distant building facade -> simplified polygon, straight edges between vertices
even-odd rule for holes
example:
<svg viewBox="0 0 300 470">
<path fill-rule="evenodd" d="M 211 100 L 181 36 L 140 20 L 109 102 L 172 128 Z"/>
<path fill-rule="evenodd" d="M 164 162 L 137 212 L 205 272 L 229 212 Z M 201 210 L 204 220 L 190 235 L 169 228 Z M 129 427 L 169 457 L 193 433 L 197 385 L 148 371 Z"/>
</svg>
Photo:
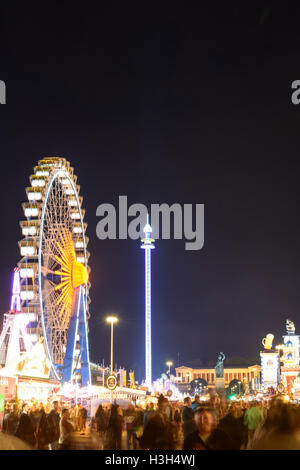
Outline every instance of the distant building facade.
<svg viewBox="0 0 300 470">
<path fill-rule="evenodd" d="M 286 333 L 283 337 L 284 345 L 279 345 L 277 349 L 281 350 L 281 355 L 280 359 L 281 363 L 281 380 L 284 386 L 288 393 L 293 393 L 294 383 L 300 376 L 300 336 L 295 334 L 295 326 L 293 322 L 289 320 L 286 320 Z"/>
<path fill-rule="evenodd" d="M 232 366 L 224 367 L 224 380 L 225 386 L 229 385 L 231 381 L 235 379 L 242 382 L 245 385 L 251 386 L 252 390 L 259 389 L 261 376 L 261 365 L 253 365 L 244 367 Z M 175 368 L 176 372 L 176 382 L 179 384 L 188 384 L 196 379 L 202 379 L 206 381 L 209 388 L 215 388 L 215 371 L 214 367 L 207 367 L 196 369 L 184 366 L 179 367 Z"/>
</svg>

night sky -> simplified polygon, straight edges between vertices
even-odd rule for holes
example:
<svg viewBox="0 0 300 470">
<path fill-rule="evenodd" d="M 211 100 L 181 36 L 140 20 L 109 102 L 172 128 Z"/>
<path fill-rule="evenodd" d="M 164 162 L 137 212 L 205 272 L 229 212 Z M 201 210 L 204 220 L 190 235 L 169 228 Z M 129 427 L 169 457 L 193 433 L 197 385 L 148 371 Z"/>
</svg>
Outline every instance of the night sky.
<svg viewBox="0 0 300 470">
<path fill-rule="evenodd" d="M 247 2 L 245 7 L 238 2 L 202 7 L 183 2 L 133 2 L 100 2 L 97 10 L 63 1 L 48 8 L 44 3 L 32 11 L 26 3 L 19 7 L 2 4 L 0 20 L 0 79 L 7 83 L 7 104 L 0 107 L 1 177 L 0 193 L 1 216 L 0 312 L 6 312 L 9 306 L 12 270 L 20 258 L 18 242 L 22 237 L 19 222 L 23 217 L 21 203 L 26 200 L 25 190 L 34 165 L 44 156 L 63 156 L 69 160 L 78 176 L 88 228 L 91 274 L 90 356 L 93 362 L 109 362 L 110 346 L 109 326 L 103 321 L 109 312 L 121 318 L 115 332 L 115 358 L 118 364 L 135 370 L 139 380 L 144 374 L 144 255 L 138 240 L 99 240 L 96 236 L 96 207 L 105 202 L 117 205 L 119 195 L 128 195 L 128 203 L 205 204 L 205 244 L 201 251 L 185 251 L 183 240 L 158 240 L 152 255 L 152 293 L 153 375 L 157 376 L 166 370 L 165 362 L 170 359 L 183 365 L 196 365 L 216 360 L 219 351 L 243 363 L 258 362 L 262 338 L 271 331 L 280 343 L 287 317 L 295 321 L 296 332 L 300 332 L 300 238 L 299 205 L 300 107 L 291 103 L 291 83 L 300 78 L 300 13 L 283 2 Z"/>
</svg>

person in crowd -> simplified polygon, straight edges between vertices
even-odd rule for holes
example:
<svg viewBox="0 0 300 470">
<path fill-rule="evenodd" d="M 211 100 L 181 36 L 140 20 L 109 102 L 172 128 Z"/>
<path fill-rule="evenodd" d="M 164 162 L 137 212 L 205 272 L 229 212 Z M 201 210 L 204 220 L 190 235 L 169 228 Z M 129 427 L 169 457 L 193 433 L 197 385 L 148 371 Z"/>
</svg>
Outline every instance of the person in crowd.
<svg viewBox="0 0 300 470">
<path fill-rule="evenodd" d="M 60 434 L 60 423 L 59 406 L 58 401 L 54 401 L 52 409 L 48 415 L 48 420 L 50 431 L 51 438 L 50 447 L 51 450 L 58 450 L 58 446 Z"/>
<path fill-rule="evenodd" d="M 221 420 L 225 415 L 228 409 L 225 396 L 221 396 L 220 399 L 218 407 L 219 407 L 219 420 Z"/>
<path fill-rule="evenodd" d="M 169 421 L 172 422 L 173 415 L 172 417 L 173 410 L 172 405 L 168 400 L 168 402 L 165 410 L 165 414 L 167 415 Z"/>
<path fill-rule="evenodd" d="M 69 410 L 65 407 L 62 411 L 61 415 L 60 426 L 59 448 L 61 450 L 67 450 L 70 448 L 70 444 L 72 433 L 74 432 L 74 428 L 73 425 L 70 420 Z"/>
<path fill-rule="evenodd" d="M 144 412 L 143 419 L 143 432 L 149 420 L 154 413 L 154 404 L 151 402 L 148 406 L 147 404 L 146 411 Z"/>
<path fill-rule="evenodd" d="M 44 408 L 46 413 L 48 416 L 51 411 L 51 403 L 48 401 L 45 405 L 45 406 Z"/>
<path fill-rule="evenodd" d="M 82 404 L 79 411 L 79 430 L 82 436 L 83 435 L 84 435 L 86 430 L 87 414 L 87 410 Z"/>
<path fill-rule="evenodd" d="M 127 439 L 127 450 L 131 449 L 136 450 L 136 439 L 135 428 L 134 430 L 135 425 L 136 415 L 134 407 L 132 404 L 129 404 L 127 408 L 126 413 L 124 419 L 126 427 Z"/>
<path fill-rule="evenodd" d="M 218 428 L 218 423 L 216 414 L 214 408 L 206 408 L 198 408 L 195 412 L 195 417 L 196 431 L 188 435 L 184 441 L 183 450 L 228 450 L 233 449 L 233 445 L 226 433 Z"/>
<path fill-rule="evenodd" d="M 118 412 L 119 428 L 120 426 L 121 431 L 118 436 L 118 444 L 120 447 L 121 450 L 122 446 L 122 432 L 125 427 L 124 416 L 123 409 L 119 406 L 117 410 Z"/>
<path fill-rule="evenodd" d="M 268 408 L 267 407 L 267 402 L 264 402 L 262 399 L 258 404 L 262 411 L 264 421 L 266 419 L 267 415 Z"/>
<path fill-rule="evenodd" d="M 284 403 L 280 400 L 275 400 L 271 405 L 266 417 L 265 421 L 255 432 L 252 439 L 248 444 L 248 450 L 300 450 L 300 426 L 299 405 L 296 409 L 290 404 Z"/>
<path fill-rule="evenodd" d="M 234 403 L 229 408 L 226 414 L 220 421 L 219 425 L 219 429 L 225 432 L 229 436 L 232 442 L 234 450 L 240 450 L 243 444 L 245 436 L 247 432 L 247 428 L 244 424 L 244 419 L 243 412 L 241 408 L 238 404 Z"/>
<path fill-rule="evenodd" d="M 9 433 L 7 434 L 15 435 L 18 426 L 19 420 L 19 413 L 18 406 L 17 404 L 13 404 L 9 413 L 6 418 L 5 423 L 5 428 L 4 425 L 4 420 L 3 423 L 3 431 Z"/>
<path fill-rule="evenodd" d="M 264 417 L 263 413 L 261 409 L 258 405 L 256 401 L 252 402 L 250 406 L 245 413 L 244 418 L 244 424 L 247 426 L 248 430 L 248 437 L 247 442 L 248 444 L 251 440 L 256 430 L 262 423 L 264 419 Z"/>
<path fill-rule="evenodd" d="M 35 432 L 35 428 L 33 423 L 31 419 L 28 414 L 28 410 L 29 408 L 27 404 L 26 403 L 22 405 L 22 410 L 17 428 L 15 435 L 17 437 L 25 442 L 31 446 L 34 447 L 35 443 L 36 443 Z"/>
<path fill-rule="evenodd" d="M 43 404 L 39 404 L 39 414 L 40 416 L 36 431 L 37 447 L 38 450 L 49 450 L 49 445 L 51 441 L 50 430 L 50 428 L 48 420 Z"/>
<path fill-rule="evenodd" d="M 34 428 L 34 432 L 36 432 L 37 427 L 40 417 L 40 413 L 36 403 L 32 403 L 32 404 L 28 411 L 29 412 L 29 416 L 32 422 Z"/>
<path fill-rule="evenodd" d="M 96 428 L 98 433 L 101 439 L 103 436 L 104 432 L 106 428 L 106 419 L 105 412 L 102 405 L 100 404 L 96 412 L 95 416 Z"/>
<path fill-rule="evenodd" d="M 183 438 L 186 439 L 188 435 L 195 431 L 196 430 L 196 426 L 194 420 L 194 413 L 191 407 L 192 403 L 191 398 L 189 397 L 185 397 L 184 400 L 184 406 L 182 410 L 182 426 Z"/>
<path fill-rule="evenodd" d="M 9 402 L 6 401 L 4 407 L 4 416 L 9 414 L 10 410 L 10 406 Z"/>
<path fill-rule="evenodd" d="M 10 416 L 11 409 L 9 403 L 6 402 L 4 408 L 3 420 L 2 425 L 2 431 L 6 433 L 7 431 L 8 423 L 7 425 L 9 414 Z"/>
<path fill-rule="evenodd" d="M 191 405 L 190 407 L 193 411 L 194 413 L 196 409 L 200 406 L 201 406 L 200 397 L 197 393 L 194 398 L 194 400 Z"/>
<path fill-rule="evenodd" d="M 172 420 L 173 425 L 174 439 L 175 443 L 178 443 L 179 441 L 179 435 L 181 426 L 181 422 L 182 422 L 180 409 L 177 407 L 174 408 L 173 417 L 173 422 Z"/>
<path fill-rule="evenodd" d="M 74 404 L 73 403 L 70 409 L 70 419 L 72 423 L 75 430 L 76 430 L 76 420 L 75 416 L 76 408 L 75 409 L 76 405 Z"/>
<path fill-rule="evenodd" d="M 76 404 L 72 409 L 71 418 L 74 426 L 74 430 L 76 431 L 80 430 L 79 429 L 80 413 L 79 413 L 81 406 L 82 405 Z"/>
<path fill-rule="evenodd" d="M 221 403 L 221 399 L 216 393 L 212 392 L 210 395 L 210 398 L 208 404 L 207 402 L 207 406 L 213 409 L 214 409 L 216 418 L 219 420 L 223 417 Z"/>
<path fill-rule="evenodd" d="M 104 450 L 122 450 L 122 423 L 123 419 L 119 411 L 119 405 L 115 404 L 112 404 L 110 412 L 109 420 L 108 425 L 106 431 L 104 446 Z"/>
<path fill-rule="evenodd" d="M 143 427 L 145 411 L 142 407 L 136 405 L 135 408 L 135 415 L 133 431 L 135 435 L 135 444 L 137 449 L 140 449 L 138 438 L 142 437 L 143 431 Z"/>
<path fill-rule="evenodd" d="M 45 412 L 44 405 L 41 401 L 37 406 L 37 413 L 36 411 L 37 417 L 37 424 L 38 424 L 43 413 Z"/>
<path fill-rule="evenodd" d="M 157 409 L 150 419 L 145 427 L 143 434 L 139 440 L 140 445 L 142 449 L 156 450 L 167 450 L 172 449 L 174 445 L 172 429 L 170 421 L 166 413 L 166 408 L 168 405 L 168 399 L 161 395 L 159 395 Z"/>
</svg>

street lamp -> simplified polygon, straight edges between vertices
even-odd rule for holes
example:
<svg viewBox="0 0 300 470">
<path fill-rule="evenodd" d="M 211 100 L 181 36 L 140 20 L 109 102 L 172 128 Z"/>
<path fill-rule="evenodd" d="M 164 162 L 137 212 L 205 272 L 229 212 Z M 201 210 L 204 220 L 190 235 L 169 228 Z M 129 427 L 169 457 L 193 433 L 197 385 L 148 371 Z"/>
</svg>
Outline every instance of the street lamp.
<svg viewBox="0 0 300 470">
<path fill-rule="evenodd" d="M 172 365 L 173 367 L 173 362 L 171 361 L 167 361 L 166 364 L 169 368 L 168 372 L 169 374 L 169 380 L 170 378 L 170 369 Z"/>
<path fill-rule="evenodd" d="M 113 325 L 118 322 L 118 318 L 114 316 L 109 316 L 106 318 L 106 322 L 111 324 L 111 376 L 113 373 Z"/>
<path fill-rule="evenodd" d="M 113 325 L 118 322 L 118 318 L 114 316 L 109 316 L 106 318 L 106 322 L 109 323 L 110 323 L 111 327 L 111 375 L 113 375 Z M 110 399 L 111 405 L 113 402 L 113 390 L 111 390 L 110 393 Z"/>
</svg>

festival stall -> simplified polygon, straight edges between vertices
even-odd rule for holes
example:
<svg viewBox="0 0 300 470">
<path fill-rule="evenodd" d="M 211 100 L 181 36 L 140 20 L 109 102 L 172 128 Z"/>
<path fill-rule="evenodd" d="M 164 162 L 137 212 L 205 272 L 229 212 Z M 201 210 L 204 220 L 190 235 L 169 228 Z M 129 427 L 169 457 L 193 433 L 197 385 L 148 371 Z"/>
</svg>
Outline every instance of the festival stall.
<svg viewBox="0 0 300 470">
<path fill-rule="evenodd" d="M 30 351 L 11 361 L 7 366 L 0 370 L 0 396 L 4 394 L 4 401 L 10 401 L 16 399 L 27 402 L 34 401 L 46 403 L 55 398 L 60 388 L 60 383 L 51 381 L 50 378 L 50 364 L 46 357 L 44 348 L 42 342 L 38 341 Z"/>
</svg>

